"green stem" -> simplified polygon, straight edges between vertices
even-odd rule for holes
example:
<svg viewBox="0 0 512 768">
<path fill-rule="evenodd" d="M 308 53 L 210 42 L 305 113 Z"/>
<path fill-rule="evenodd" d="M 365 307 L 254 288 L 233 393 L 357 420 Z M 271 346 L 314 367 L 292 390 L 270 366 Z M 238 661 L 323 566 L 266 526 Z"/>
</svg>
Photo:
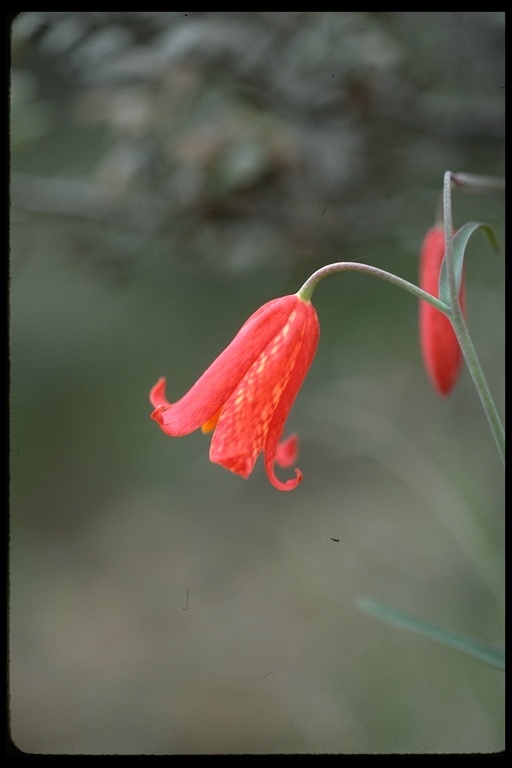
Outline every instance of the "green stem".
<svg viewBox="0 0 512 768">
<path fill-rule="evenodd" d="M 452 307 L 441 301 L 412 283 L 384 270 L 365 264 L 357 262 L 339 262 L 327 265 L 314 272 L 296 294 L 304 301 L 310 301 L 314 291 L 320 281 L 331 274 L 347 271 L 353 271 L 371 275 L 377 277 L 406 290 L 419 299 L 426 301 L 444 313 L 451 321 L 472 378 L 480 398 L 501 457 L 504 462 L 505 448 L 505 439 L 503 427 L 467 328 L 457 295 L 453 265 L 453 248 L 450 228 L 449 244 L 447 251 L 452 250 L 452 264 L 448 264 L 450 277 L 450 293 L 453 285 L 455 298 Z M 451 225 L 451 206 L 447 218 Z"/>
<path fill-rule="evenodd" d="M 482 369 L 459 305 L 449 316 L 460 346 L 467 366 L 479 396 L 491 430 L 503 463 L 505 463 L 505 435 L 504 428 Z"/>
<path fill-rule="evenodd" d="M 459 299 L 456 283 L 454 261 L 453 238 L 452 205 L 451 207 L 451 191 L 453 180 L 453 174 L 449 171 L 444 174 L 443 193 L 443 216 L 444 224 L 445 258 L 447 266 L 448 281 L 450 298 L 450 306 L 453 311 L 457 306 L 461 313 Z"/>
<path fill-rule="evenodd" d="M 480 177 L 467 174 L 454 174 L 448 171 L 444 174 L 443 193 L 444 233 L 445 237 L 445 256 L 447 268 L 450 303 L 448 311 L 444 310 L 451 322 L 469 371 L 479 396 L 503 463 L 505 459 L 505 438 L 504 429 L 466 325 L 458 294 L 455 273 L 453 243 L 453 233 L 451 195 L 452 185 L 456 184 L 480 188 L 479 183 L 485 189 L 496 189 L 496 185 L 503 180 L 486 177 Z"/>
<path fill-rule="evenodd" d="M 356 262 L 339 262 L 327 265 L 319 269 L 310 276 L 297 293 L 300 298 L 305 301 L 311 301 L 312 295 L 319 282 L 324 278 L 332 274 L 345 271 L 353 271 L 368 274 L 377 277 L 393 284 L 408 291 L 418 298 L 426 301 L 446 314 L 450 313 L 450 307 L 446 304 L 420 288 L 414 284 L 386 271 L 367 264 Z"/>
</svg>

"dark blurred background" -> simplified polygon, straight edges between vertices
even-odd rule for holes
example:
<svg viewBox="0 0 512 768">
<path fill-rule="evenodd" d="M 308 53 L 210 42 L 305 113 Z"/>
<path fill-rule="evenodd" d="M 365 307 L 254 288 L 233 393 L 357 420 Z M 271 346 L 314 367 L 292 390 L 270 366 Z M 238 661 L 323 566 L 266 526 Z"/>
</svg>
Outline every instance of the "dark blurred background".
<svg viewBox="0 0 512 768">
<path fill-rule="evenodd" d="M 445 170 L 502 176 L 504 153 L 504 12 L 23 12 L 11 26 L 10 333 L 10 737 L 25 752 L 75 754 L 493 752 L 504 747 L 503 681 L 501 672 L 358 612 L 355 600 L 373 598 L 492 643 L 503 644 L 503 480 L 500 460 L 467 370 L 448 399 L 436 396 L 423 370 L 417 339 L 417 303 L 409 293 L 363 275 L 342 274 L 324 281 L 314 294 L 322 335 L 316 358 L 286 428 L 300 432 L 303 483 L 296 491 L 282 494 L 269 485 L 260 462 L 247 482 L 208 462 L 209 438 L 199 433 L 173 441 L 150 420 L 149 390 L 161 374 L 167 376 L 171 400 L 182 395 L 259 305 L 276 296 L 295 292 L 315 269 L 330 261 L 361 260 L 416 281 L 420 242 L 435 216 Z M 503 413 L 504 335 L 504 262 L 478 233 L 469 245 L 466 271 L 469 326 L 498 408 Z M 454 224 L 477 219 L 492 223 L 503 246 L 503 199 L 454 192 Z"/>
</svg>

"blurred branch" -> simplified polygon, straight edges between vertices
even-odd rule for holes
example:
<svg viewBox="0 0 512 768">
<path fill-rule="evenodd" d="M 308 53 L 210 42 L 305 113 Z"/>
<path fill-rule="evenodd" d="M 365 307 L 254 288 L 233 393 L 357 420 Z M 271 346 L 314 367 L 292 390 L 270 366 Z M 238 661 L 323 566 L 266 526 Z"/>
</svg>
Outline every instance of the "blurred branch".
<svg viewBox="0 0 512 768">
<path fill-rule="evenodd" d="M 504 98 L 478 96 L 478 98 L 421 91 L 408 84 L 397 80 L 395 96 L 391 99 L 381 99 L 380 107 L 386 116 L 404 125 L 415 128 L 425 133 L 453 138 L 472 138 L 503 139 L 505 134 L 505 111 Z"/>
<path fill-rule="evenodd" d="M 167 210 L 167 202 L 160 196 L 132 196 L 126 200 L 121 200 L 114 195 L 110 189 L 97 183 L 85 180 L 58 178 L 42 178 L 25 174 L 14 173 L 11 178 L 10 197 L 12 207 L 28 212 L 46 215 L 54 215 L 84 218 L 99 221 L 108 220 L 113 223 L 148 233 L 153 231 Z"/>
</svg>

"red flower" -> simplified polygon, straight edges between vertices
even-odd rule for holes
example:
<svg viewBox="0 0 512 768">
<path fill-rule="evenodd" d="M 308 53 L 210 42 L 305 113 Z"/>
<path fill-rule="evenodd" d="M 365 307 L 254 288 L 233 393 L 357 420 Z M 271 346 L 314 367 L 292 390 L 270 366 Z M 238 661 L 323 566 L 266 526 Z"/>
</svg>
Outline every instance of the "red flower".
<svg viewBox="0 0 512 768">
<path fill-rule="evenodd" d="M 449 319 L 439 310 L 427 302 L 422 300 L 419 307 L 419 323 L 421 350 L 426 368 L 433 383 L 440 394 L 445 395 L 451 390 L 458 376 L 462 357 L 460 347 Z M 439 299 L 439 277 L 445 251 L 444 232 L 442 226 L 435 226 L 428 231 L 422 244 L 420 256 L 420 288 Z M 461 285 L 460 298 L 461 306 L 464 306 L 464 289 Z"/>
<path fill-rule="evenodd" d="M 155 409 L 151 416 L 169 436 L 182 436 L 202 427 L 203 432 L 214 430 L 210 448 L 210 460 L 246 478 L 250 475 L 259 454 L 264 451 L 266 472 L 271 483 L 280 490 L 292 490 L 302 480 L 302 473 L 296 468 L 296 477 L 283 482 L 275 476 L 274 463 L 285 468 L 295 462 L 298 454 L 298 439 L 294 435 L 279 443 L 286 419 L 315 354 L 319 336 L 318 318 L 312 304 L 293 294 L 267 302 L 249 318 L 232 341 L 184 396 L 172 405 L 165 397 L 165 379 L 161 378 L 150 391 L 150 401 Z"/>
</svg>

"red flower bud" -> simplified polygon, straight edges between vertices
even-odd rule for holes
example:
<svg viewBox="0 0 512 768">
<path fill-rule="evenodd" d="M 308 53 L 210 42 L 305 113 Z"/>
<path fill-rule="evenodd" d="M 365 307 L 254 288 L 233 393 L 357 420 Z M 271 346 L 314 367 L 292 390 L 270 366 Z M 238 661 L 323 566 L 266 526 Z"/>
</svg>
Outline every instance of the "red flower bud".
<svg viewBox="0 0 512 768">
<path fill-rule="evenodd" d="M 421 350 L 427 371 L 437 391 L 443 395 L 448 394 L 456 382 L 460 368 L 462 357 L 461 350 L 450 321 L 442 312 L 422 299 L 419 306 L 419 327 Z M 439 298 L 439 277 L 445 251 L 444 232 L 442 226 L 435 226 L 428 231 L 423 241 L 420 256 L 420 276 L 419 283 L 421 288 L 436 298 Z M 462 284 L 459 299 L 464 310 L 464 289 Z"/>
<path fill-rule="evenodd" d="M 260 453 L 264 452 L 266 472 L 272 484 L 280 490 L 292 490 L 302 480 L 302 473 L 296 468 L 296 477 L 282 483 L 275 475 L 274 462 L 283 467 L 292 465 L 298 454 L 298 439 L 294 435 L 280 442 L 286 419 L 313 359 L 319 338 L 319 324 L 314 306 L 295 295 L 290 295 L 267 302 L 249 318 L 232 341 L 184 396 L 173 405 L 165 398 L 165 379 L 161 378 L 150 392 L 150 401 L 155 409 L 151 416 L 169 436 L 182 436 L 202 427 L 203 432 L 214 430 L 210 450 L 210 460 L 245 478 L 249 476 Z"/>
</svg>

